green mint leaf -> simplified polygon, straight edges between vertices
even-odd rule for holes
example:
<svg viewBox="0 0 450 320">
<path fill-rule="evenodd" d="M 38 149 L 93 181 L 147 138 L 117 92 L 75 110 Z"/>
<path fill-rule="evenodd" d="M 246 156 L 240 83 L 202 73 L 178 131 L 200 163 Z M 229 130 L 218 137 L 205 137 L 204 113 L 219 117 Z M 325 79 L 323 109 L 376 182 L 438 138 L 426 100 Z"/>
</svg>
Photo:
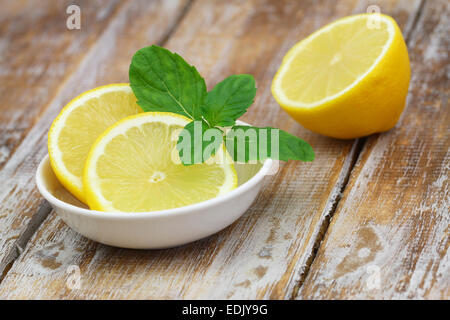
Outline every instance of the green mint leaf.
<svg viewBox="0 0 450 320">
<path fill-rule="evenodd" d="M 234 160 L 240 162 L 246 162 L 258 160 L 264 160 L 269 158 L 286 161 L 290 160 L 313 161 L 315 156 L 313 149 L 307 142 L 291 134 L 279 129 L 268 127 L 261 128 L 250 126 L 234 126 L 226 133 L 225 143 L 228 151 Z"/>
<path fill-rule="evenodd" d="M 315 160 L 315 154 L 310 144 L 294 135 L 282 130 L 277 129 L 279 130 L 279 136 L 280 140 L 279 145 L 279 160 L 287 161 L 290 160 L 299 160 L 309 162 Z"/>
<path fill-rule="evenodd" d="M 218 126 L 226 127 L 234 125 L 236 120 L 246 112 L 248 107 L 253 103 L 256 92 L 255 81 L 252 75 L 242 74 L 240 75 L 233 75 L 228 77 L 219 83 L 207 94 L 205 103 L 202 107 L 203 116 L 208 122 L 211 127 Z"/>
<path fill-rule="evenodd" d="M 153 45 L 139 50 L 133 56 L 129 71 L 130 84 L 132 89 L 138 100 L 137 103 L 144 111 L 156 111 L 171 112 L 183 115 L 193 119 L 201 119 L 202 114 L 201 107 L 204 103 L 207 94 L 206 85 L 204 80 L 193 66 L 191 66 L 179 55 L 161 47 Z"/>
<path fill-rule="evenodd" d="M 180 133 L 177 144 L 177 148 L 179 152 L 180 161 L 185 165 L 191 165 L 205 162 L 218 151 L 223 141 L 223 132 L 218 128 L 210 128 L 206 122 L 202 120 L 196 120 L 187 124 Z"/>
<path fill-rule="evenodd" d="M 252 104 L 256 93 L 255 82 L 253 76 L 244 74 L 231 76 L 216 85 L 211 91 L 207 93 L 205 81 L 194 67 L 190 65 L 177 54 L 158 46 L 151 46 L 138 50 L 133 57 L 129 71 L 130 85 L 138 100 L 137 102 L 144 111 L 154 111 L 171 112 L 183 115 L 193 120 L 181 132 L 178 138 L 177 147 L 181 161 L 185 165 L 205 162 L 221 147 L 223 140 L 223 132 L 219 127 L 229 127 L 234 125 L 236 120 L 246 112 L 248 107 Z M 268 159 L 313 161 L 314 157 L 314 152 L 309 144 L 293 135 L 275 128 L 260 128 L 248 126 L 234 126 L 227 132 L 225 145 L 235 161 L 242 162 Z"/>
</svg>

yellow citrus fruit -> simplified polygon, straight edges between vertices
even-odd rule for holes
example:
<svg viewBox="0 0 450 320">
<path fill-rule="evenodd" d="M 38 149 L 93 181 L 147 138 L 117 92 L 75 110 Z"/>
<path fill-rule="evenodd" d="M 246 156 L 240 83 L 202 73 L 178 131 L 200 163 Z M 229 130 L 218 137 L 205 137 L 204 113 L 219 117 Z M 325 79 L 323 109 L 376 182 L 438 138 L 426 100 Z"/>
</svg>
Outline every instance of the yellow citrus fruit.
<svg viewBox="0 0 450 320">
<path fill-rule="evenodd" d="M 360 14 L 340 19 L 320 29 L 291 48 L 284 58 L 280 67 L 272 82 L 272 94 L 284 110 L 305 127 L 313 131 L 327 136 L 346 139 L 359 137 L 391 129 L 397 122 L 404 108 L 410 77 L 410 67 L 407 49 L 399 27 L 391 17 L 379 14 Z"/>
<path fill-rule="evenodd" d="M 214 156 L 217 161 L 187 166 L 181 164 L 176 147 L 178 135 L 181 129 L 192 120 L 174 113 L 158 112 L 147 112 L 137 115 L 128 117 L 118 122 L 109 128 L 96 140 L 89 153 L 85 166 L 83 180 L 88 205 L 91 209 L 96 210 L 114 212 L 144 212 L 168 209 L 184 206 L 207 200 L 228 192 L 237 186 L 237 176 L 233 162 L 224 147 Z"/>
<path fill-rule="evenodd" d="M 93 89 L 78 96 L 68 103 L 53 122 L 48 135 L 48 148 L 51 166 L 61 184 L 81 201 L 86 203 L 83 189 L 82 178 L 84 164 L 91 146 L 99 135 L 105 130 L 120 119 L 143 111 L 136 103 L 137 100 L 128 84 L 112 84 Z"/>
</svg>

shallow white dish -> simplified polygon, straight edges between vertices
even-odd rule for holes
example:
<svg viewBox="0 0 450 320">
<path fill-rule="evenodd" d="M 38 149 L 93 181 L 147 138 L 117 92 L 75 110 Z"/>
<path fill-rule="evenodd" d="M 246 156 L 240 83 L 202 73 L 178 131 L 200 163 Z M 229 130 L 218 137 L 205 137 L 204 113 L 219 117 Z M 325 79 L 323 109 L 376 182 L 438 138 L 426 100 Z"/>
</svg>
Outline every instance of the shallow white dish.
<svg viewBox="0 0 450 320">
<path fill-rule="evenodd" d="M 262 164 L 236 164 L 239 186 L 227 194 L 199 203 L 183 207 L 159 211 L 139 213 L 124 213 L 104 212 L 89 210 L 86 206 L 71 195 L 58 181 L 50 165 L 48 155 L 39 164 L 36 175 L 36 183 L 41 194 L 52 206 L 56 212 L 71 228 L 90 239 L 109 245 L 126 248 L 147 249 L 166 248 L 182 245 L 211 235 L 227 227 L 242 215 L 249 207 L 256 197 L 261 187 L 264 176 L 269 173 L 272 165 L 272 160 L 268 159 Z"/>
</svg>

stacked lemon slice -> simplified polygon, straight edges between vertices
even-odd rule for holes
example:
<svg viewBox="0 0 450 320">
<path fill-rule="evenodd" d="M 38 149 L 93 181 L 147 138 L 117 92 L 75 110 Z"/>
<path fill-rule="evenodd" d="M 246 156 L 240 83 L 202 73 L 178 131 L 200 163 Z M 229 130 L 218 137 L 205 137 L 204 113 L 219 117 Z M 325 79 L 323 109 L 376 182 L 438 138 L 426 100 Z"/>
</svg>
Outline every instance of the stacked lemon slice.
<svg viewBox="0 0 450 320">
<path fill-rule="evenodd" d="M 91 90 L 77 97 L 68 104 L 54 121 L 49 132 L 48 141 L 49 154 L 53 170 L 60 181 L 70 192 L 92 209 L 105 211 L 140 212 L 168 209 L 188 205 L 209 199 L 228 192 L 237 186 L 237 176 L 232 161 L 212 161 L 185 167 L 177 158 L 175 133 L 182 129 L 190 120 L 174 113 L 152 112 L 144 113 L 136 103 L 136 98 L 128 84 L 113 84 Z M 225 156 L 229 157 L 224 149 Z M 217 157 L 224 156 L 218 153 Z"/>
</svg>

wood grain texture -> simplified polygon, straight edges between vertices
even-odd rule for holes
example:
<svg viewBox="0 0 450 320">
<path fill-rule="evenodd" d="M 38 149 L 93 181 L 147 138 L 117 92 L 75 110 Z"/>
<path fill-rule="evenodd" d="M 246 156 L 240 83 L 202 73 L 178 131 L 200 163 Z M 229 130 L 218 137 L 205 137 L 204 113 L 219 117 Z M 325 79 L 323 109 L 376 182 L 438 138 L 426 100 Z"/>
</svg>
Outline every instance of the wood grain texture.
<svg viewBox="0 0 450 320">
<path fill-rule="evenodd" d="M 209 87 L 232 73 L 250 73 L 256 76 L 258 91 L 255 104 L 243 119 L 256 125 L 268 125 L 280 127 L 306 139 L 315 148 L 317 159 L 312 163 L 288 162 L 281 167 L 277 175 L 267 179 L 260 196 L 244 216 L 230 227 L 211 237 L 185 246 L 168 250 L 137 251 L 113 248 L 90 241 L 72 231 L 52 213 L 35 235 L 23 254 L 14 264 L 0 286 L 0 297 L 9 298 L 31 297 L 36 298 L 138 298 L 290 298 L 309 262 L 327 219 L 342 188 L 356 150 L 353 142 L 328 139 L 303 129 L 280 110 L 270 94 L 270 82 L 283 56 L 292 45 L 321 26 L 337 18 L 353 13 L 366 11 L 367 3 L 356 1 L 200 1 L 195 2 L 165 46 L 181 54 L 205 76 Z M 381 2 L 397 17 L 401 26 L 411 25 L 420 1 L 415 1 L 406 6 L 399 1 Z M 67 268 L 73 264 L 81 268 L 82 284 L 80 289 L 70 290 L 67 286 Z M 125 58 L 112 52 L 101 58 L 119 62 Z M 121 72 L 115 70 L 107 73 L 112 77 L 121 77 Z"/>
<path fill-rule="evenodd" d="M 6 109 L 2 109 L 2 121 L 6 121 L 11 128 L 29 127 L 26 136 L 21 142 L 0 171 L 0 180 L 2 184 L 0 191 L 0 274 L 17 253 L 10 251 L 25 241 L 21 240 L 30 232 L 28 227 L 34 213 L 37 212 L 42 200 L 35 186 L 34 175 L 37 165 L 47 152 L 46 142 L 49 126 L 63 106 L 74 97 L 82 92 L 99 85 L 114 82 L 126 82 L 129 62 L 133 53 L 142 46 L 155 43 L 166 37 L 189 2 L 187 0 L 157 1 L 140 1 L 124 2 L 104 28 L 95 38 L 95 43 L 90 45 L 77 39 L 70 39 L 65 40 L 65 36 L 59 36 L 58 32 L 64 35 L 68 32 L 65 28 L 65 7 L 54 12 L 64 24 L 59 28 L 53 27 L 48 35 L 48 46 L 43 57 L 49 61 L 63 61 L 72 72 L 64 72 L 65 77 L 61 78 L 58 72 L 49 67 L 41 76 L 45 91 L 41 100 L 35 100 L 34 85 L 14 80 L 17 75 L 11 69 L 10 76 L 16 87 L 7 90 L 17 96 L 21 95 L 27 100 L 27 104 L 16 110 L 7 96 L 2 95 L 2 106 L 4 100 Z M 101 17 L 108 13 L 105 11 L 113 2 L 90 2 L 80 3 L 82 14 L 82 30 L 70 31 L 91 34 L 82 37 L 93 38 L 96 20 L 90 21 L 87 16 L 90 11 Z M 46 45 L 45 35 L 40 35 L 41 39 L 37 44 L 37 48 L 31 47 L 24 56 L 31 59 L 37 55 L 33 51 L 40 50 Z M 62 54 L 57 50 L 61 45 L 62 41 L 62 48 L 73 47 L 69 53 Z M 27 21 L 28 11 L 20 9 L 24 16 L 23 20 Z M 53 49 L 51 37 L 58 38 Z M 36 109 L 45 110 L 38 118 Z M 36 78 L 35 83 L 37 89 L 40 81 Z M 90 8 L 91 3 L 97 4 L 97 7 Z M 27 26 L 32 29 L 31 25 L 26 21 Z M 9 28 L 5 26 L 7 35 Z M 32 121 L 26 117 L 33 117 Z M 42 14 L 44 21 L 46 15 Z M 149 19 L 154 22 L 149 24 Z M 34 34 L 28 36 L 33 38 Z M 34 65 L 32 60 L 30 65 Z"/>
<path fill-rule="evenodd" d="M 52 1 L 8 1 L 2 2 L 0 17 L 0 95 L 1 99 L 0 114 L 0 168 L 2 168 L 38 117 L 59 89 L 61 83 L 74 71 L 84 55 L 85 51 L 92 46 L 120 5 L 118 1 Z M 68 30 L 66 26 L 66 8 L 71 4 L 80 5 L 82 17 L 82 30 Z"/>
<path fill-rule="evenodd" d="M 28 223 L 42 201 L 34 189 L 34 181 L 30 183 L 36 161 L 20 162 L 30 174 L 26 180 L 22 180 L 22 175 L 17 166 L 20 161 L 11 161 L 12 166 L 4 167 L 40 115 L 60 89 L 60 85 L 75 71 L 86 50 L 91 47 L 119 8 L 118 1 L 103 2 L 99 1 L 45 1 L 32 0 L 28 1 L 2 1 L 0 16 L 0 165 L 0 175 L 2 183 L 0 190 L 0 275 L 8 262 L 18 253 L 11 250 L 19 239 L 20 234 L 26 233 Z M 66 26 L 66 7 L 74 2 L 82 9 L 82 26 L 86 33 L 79 30 L 68 30 Z M 22 183 L 29 183 L 26 187 L 22 189 Z M 22 148 L 26 153 L 30 148 L 26 149 Z M 36 219 L 38 223 L 43 219 Z"/>
<path fill-rule="evenodd" d="M 298 297 L 304 299 L 325 299 L 329 298 L 352 299 L 370 298 L 383 299 L 450 299 L 450 256 L 448 251 L 450 242 L 449 187 L 450 141 L 450 115 L 448 106 L 449 90 L 449 56 L 450 9 L 448 1 L 427 1 L 411 39 L 409 47 L 412 71 L 412 78 L 406 109 L 399 124 L 390 132 L 370 137 L 357 164 L 345 193 Z"/>
</svg>

